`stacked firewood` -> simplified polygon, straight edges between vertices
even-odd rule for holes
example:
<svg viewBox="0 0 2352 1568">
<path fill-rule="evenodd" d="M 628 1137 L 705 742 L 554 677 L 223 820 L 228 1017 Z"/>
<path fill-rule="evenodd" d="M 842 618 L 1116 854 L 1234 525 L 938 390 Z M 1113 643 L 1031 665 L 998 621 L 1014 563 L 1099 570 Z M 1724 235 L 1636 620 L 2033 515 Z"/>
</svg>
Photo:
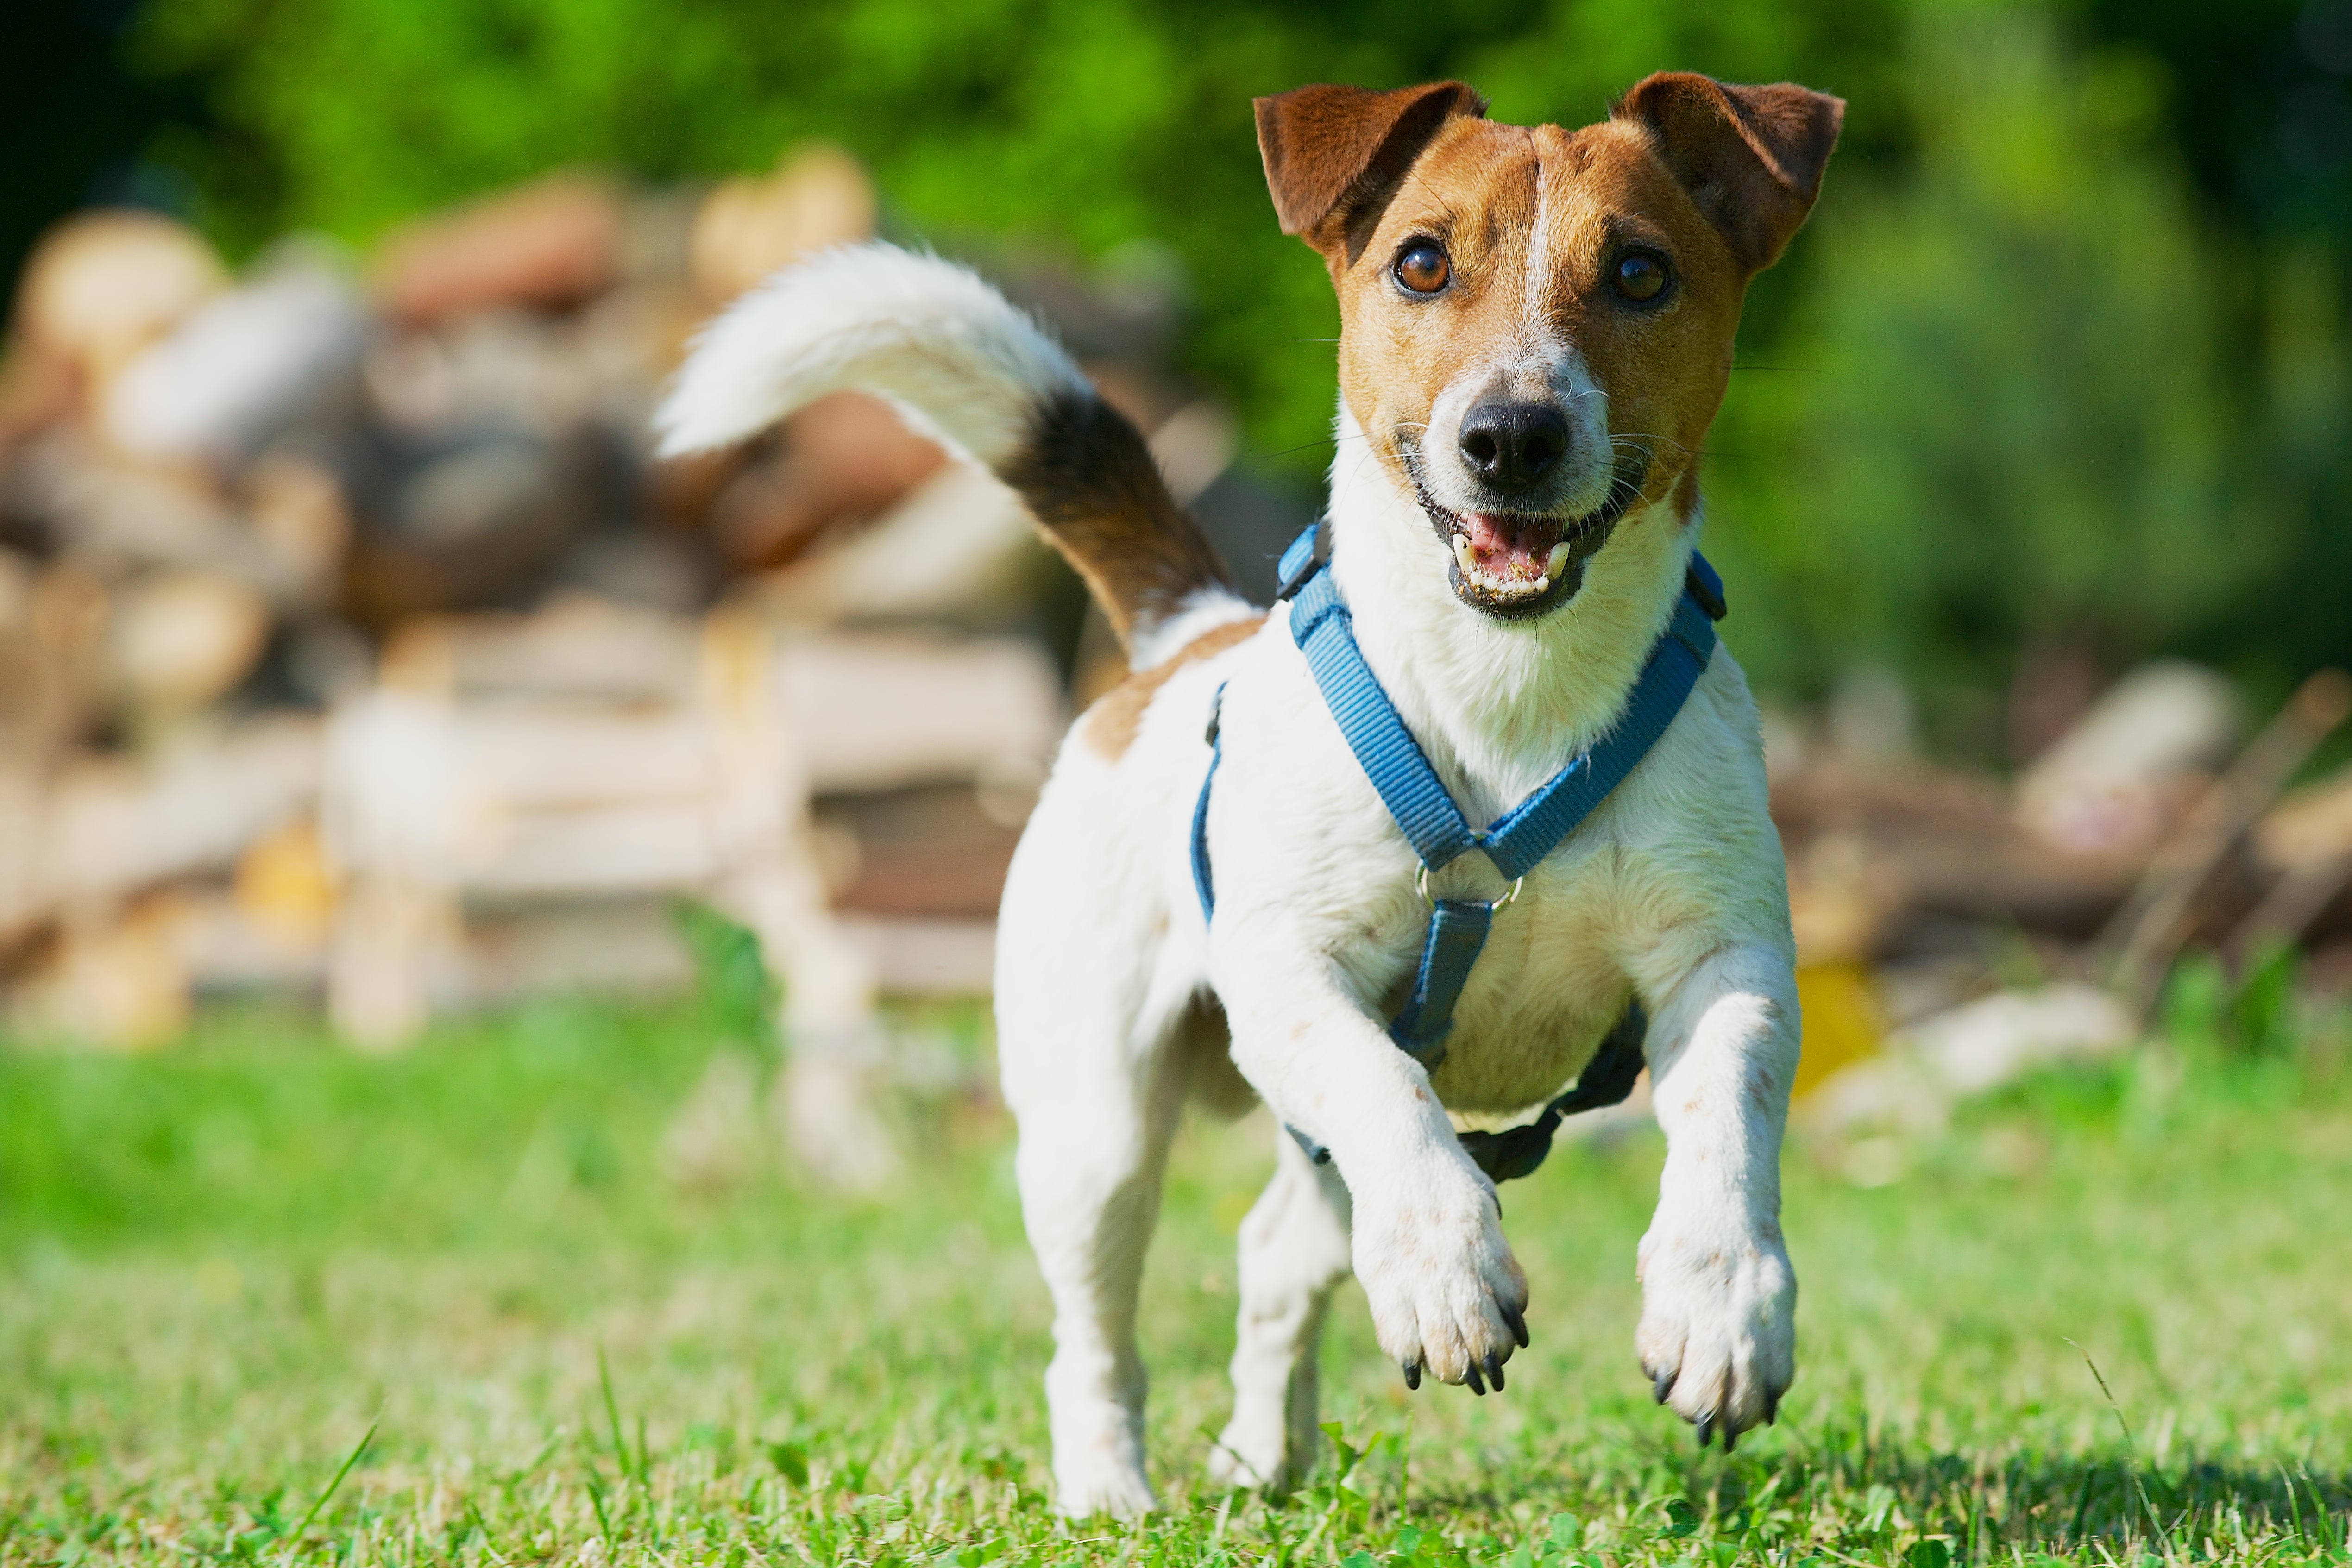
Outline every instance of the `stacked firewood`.
<svg viewBox="0 0 2352 1568">
<path fill-rule="evenodd" d="M 2289 786 L 2352 711 L 2352 679 L 2329 670 L 2308 678 L 2248 740 L 2241 695 L 2218 673 L 2168 660 L 2120 679 L 2011 782 L 1926 765 L 1909 757 L 1790 742 L 1772 747 L 1774 811 L 1787 846 L 1804 1028 L 1800 1109 L 1819 1126 L 1917 1126 L 1937 1123 L 1951 1101 L 2051 1060 L 2118 1049 L 2163 1026 L 2163 988 L 2176 959 L 2193 947 L 2210 950 L 2242 978 L 2300 944 L 2314 988 L 2343 992 L 2352 973 L 2352 768 Z"/>
<path fill-rule="evenodd" d="M 1063 723 L 1073 595 L 1007 496 L 862 399 L 833 399 L 725 459 L 663 467 L 649 461 L 647 414 L 694 329 L 746 288 L 800 253 L 870 235 L 877 203 L 856 162 L 824 146 L 794 150 L 771 175 L 654 192 L 586 173 L 559 174 L 397 231 L 366 259 L 294 239 L 234 272 L 194 230 L 151 212 L 92 211 L 59 225 L 25 267 L 0 379 L 0 1029 L 137 1044 L 172 1038 L 202 992 L 264 988 L 316 993 L 355 1040 L 405 1040 L 436 1009 L 548 986 L 674 983 L 686 965 L 671 914 L 680 897 L 715 901 L 762 934 L 804 1025 L 852 1030 L 877 987 L 977 989 L 988 973 L 981 909 Z M 944 899 L 897 877 L 875 919 L 858 915 L 857 888 L 906 857 L 873 821 L 930 850 Z"/>
</svg>

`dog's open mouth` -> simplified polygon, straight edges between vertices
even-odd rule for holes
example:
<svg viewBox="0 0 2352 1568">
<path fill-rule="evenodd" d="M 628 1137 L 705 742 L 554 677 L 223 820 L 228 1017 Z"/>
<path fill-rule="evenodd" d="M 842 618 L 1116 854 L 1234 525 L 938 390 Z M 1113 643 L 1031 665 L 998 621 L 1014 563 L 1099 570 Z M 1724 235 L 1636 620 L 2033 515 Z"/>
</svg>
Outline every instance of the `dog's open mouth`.
<svg viewBox="0 0 2352 1568">
<path fill-rule="evenodd" d="M 1645 463 L 1620 464 L 1612 473 L 1610 491 L 1600 508 L 1578 517 L 1454 511 L 1437 504 L 1415 477 L 1419 502 L 1451 554 L 1450 586 L 1465 605 L 1500 618 L 1517 618 L 1543 612 L 1569 601 L 1580 587 L 1587 561 L 1605 545 L 1618 521 L 1640 496 Z"/>
</svg>

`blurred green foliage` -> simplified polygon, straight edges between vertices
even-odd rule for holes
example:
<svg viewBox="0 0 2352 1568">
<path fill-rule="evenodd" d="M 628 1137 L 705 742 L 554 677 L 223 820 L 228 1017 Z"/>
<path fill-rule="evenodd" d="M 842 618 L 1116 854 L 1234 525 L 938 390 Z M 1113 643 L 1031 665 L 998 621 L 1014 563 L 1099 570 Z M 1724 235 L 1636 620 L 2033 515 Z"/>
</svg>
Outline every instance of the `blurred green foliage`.
<svg viewBox="0 0 2352 1568">
<path fill-rule="evenodd" d="M 1983 682 L 1989 653 L 2059 643 L 2093 654 L 2136 654 L 2192 633 L 2221 615 L 2263 569 L 2228 476 L 2230 407 L 2220 384 L 2207 263 L 2179 180 L 2152 135 L 2159 87 L 2143 60 L 2069 58 L 2039 18 L 1981 15 L 1927 19 L 1916 29 L 1901 88 L 1918 130 L 1916 153 L 1897 178 L 1847 180 L 1818 216 L 1815 277 L 1775 355 L 1804 371 L 1744 382 L 1719 440 L 1771 459 L 1719 465 L 1716 488 L 1738 519 L 1720 530 L 1748 606 L 1763 600 L 1770 631 L 1792 641 L 1763 659 L 1780 671 L 1864 654 L 1892 660 L 1934 688 Z"/>
<path fill-rule="evenodd" d="M 1166 0 L 868 0 L 787 9 L 729 0 L 467 0 L 425 8 L 389 0 L 163 0 L 149 12 L 138 49 L 154 72 L 212 77 L 222 122 L 164 150 L 198 174 L 215 230 L 248 246 L 299 223 L 362 240 L 405 214 L 562 163 L 604 163 L 659 178 L 764 167 L 796 139 L 841 141 L 874 168 L 898 231 L 958 248 L 1027 248 L 1094 259 L 1140 237 L 1180 256 L 1194 292 L 1191 366 L 1242 403 L 1259 449 L 1289 452 L 1293 471 L 1317 467 L 1333 402 L 1328 340 L 1337 324 L 1320 265 L 1276 231 L 1262 183 L 1248 99 L 1310 79 L 1396 82 L 1459 73 L 1490 92 L 1501 119 L 1591 120 L 1623 86 L 1667 60 L 1747 79 L 1809 73 L 1856 98 L 1863 135 L 1885 94 L 1865 89 L 1899 34 L 1888 0 L 1768 0 L 1738 8 L 1609 1 L 1564 7 L 1511 0 L 1453 16 L 1402 4 L 1168 4 Z"/>
<path fill-rule="evenodd" d="M 725 1038 L 740 1043 L 760 1045 L 772 1037 L 781 989 L 764 963 L 756 934 L 706 904 L 687 902 L 674 911 L 677 927 L 694 960 L 698 995 L 703 1009 Z"/>
<path fill-rule="evenodd" d="M 1990 748 L 1992 725 L 1951 730 L 2014 659 L 2070 655 L 2109 669 L 2162 649 L 2219 658 L 2273 691 L 2315 665 L 2352 655 L 2352 640 L 2326 590 L 2352 584 L 2352 557 L 2341 543 L 2347 500 L 2346 334 L 2333 253 L 2315 237 L 2217 234 L 2203 217 L 2161 124 L 2166 78 L 2146 55 L 2070 51 L 2050 19 L 2021 10 L 1920 16 L 1900 78 L 1917 144 L 1898 177 L 1850 180 L 1816 220 L 1814 276 L 1775 355 L 1811 372 L 1739 391 L 1721 439 L 1765 460 L 1717 466 L 1717 493 L 1742 509 L 1716 547 L 1733 561 L 1765 635 L 1790 641 L 1748 653 L 1771 677 L 1821 680 L 1841 658 L 1880 657 L 1909 671 L 1964 750 Z"/>
<path fill-rule="evenodd" d="M 2298 988 L 2303 960 L 2299 948 L 2281 942 L 2254 954 L 2236 977 L 2216 954 L 2200 951 L 2184 957 L 2168 977 L 2160 1011 L 2167 1036 L 2187 1048 L 2211 1056 L 2225 1053 L 2263 1058 L 2280 1058 L 2294 1051 L 2305 1020 L 2298 1017 Z"/>
<path fill-rule="evenodd" d="M 363 241 L 403 215 L 562 163 L 601 162 L 657 179 L 761 167 L 801 137 L 837 139 L 875 168 L 895 233 L 985 256 L 1039 252 L 1097 266 L 1142 239 L 1181 258 L 1192 297 L 1186 367 L 1241 406 L 1261 472 L 1304 489 L 1328 457 L 1334 313 L 1318 261 L 1276 233 L 1260 183 L 1247 99 L 1307 80 L 1471 79 L 1505 120 L 1586 121 L 1647 70 L 1693 68 L 1734 79 L 1800 78 L 1851 99 L 1847 137 L 1813 229 L 1754 291 L 1731 395 L 1713 444 L 1711 544 L 1734 580 L 1738 646 L 1762 686 L 1803 697 L 1859 660 L 1893 663 L 1918 682 L 1950 747 L 1997 750 L 2000 697 L 2022 660 L 2053 649 L 2111 671 L 2159 650 L 2215 658 L 2273 690 L 2320 662 L 2352 662 L 2352 622 L 2335 602 L 2352 581 L 2352 398 L 2340 278 L 2352 159 L 2352 22 L 2336 40 L 2324 1 L 2254 0 L 2224 15 L 2179 0 L 2120 6 L 2092 0 L 1498 0 L 1473 11 L 1331 0 L 854 0 L 797 7 L 681 0 L 153 0 L 130 46 L 148 79 L 202 86 L 210 118 L 159 138 L 154 157 L 194 176 L 208 225 L 238 246 L 300 224 Z"/>
</svg>

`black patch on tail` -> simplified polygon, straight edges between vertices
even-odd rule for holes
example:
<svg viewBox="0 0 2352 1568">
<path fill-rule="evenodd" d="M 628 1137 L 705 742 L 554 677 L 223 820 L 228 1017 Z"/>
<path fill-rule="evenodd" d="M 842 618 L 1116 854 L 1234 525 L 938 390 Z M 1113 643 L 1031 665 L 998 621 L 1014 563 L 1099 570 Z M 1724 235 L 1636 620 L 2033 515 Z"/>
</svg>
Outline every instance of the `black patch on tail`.
<svg viewBox="0 0 2352 1568">
<path fill-rule="evenodd" d="M 1029 439 L 999 473 L 1085 580 L 1125 645 L 1175 612 L 1186 599 L 1205 587 L 1231 587 L 1229 573 L 1203 531 L 1172 497 L 1142 435 L 1129 421 L 1095 394 L 1066 392 L 1051 395 L 1033 411 Z"/>
</svg>

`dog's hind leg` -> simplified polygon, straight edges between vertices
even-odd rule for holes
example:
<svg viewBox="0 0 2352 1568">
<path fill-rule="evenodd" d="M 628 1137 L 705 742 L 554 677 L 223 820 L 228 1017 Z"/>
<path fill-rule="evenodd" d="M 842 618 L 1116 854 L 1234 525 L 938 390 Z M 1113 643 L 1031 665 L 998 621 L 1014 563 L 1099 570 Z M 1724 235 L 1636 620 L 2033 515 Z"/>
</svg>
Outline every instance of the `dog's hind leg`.
<svg viewBox="0 0 2352 1568">
<path fill-rule="evenodd" d="M 1027 1233 L 1053 1301 L 1055 1349 L 1045 1375 L 1058 1510 L 1074 1517 L 1103 1512 L 1131 1518 L 1156 1505 L 1145 1471 L 1142 1426 L 1147 1378 L 1136 1343 L 1135 1318 L 1143 1259 L 1157 1218 L 1165 1157 L 1183 1100 L 1186 1061 L 1177 1046 L 1182 1000 L 1153 1006 L 1150 967 L 1160 949 L 1129 910 L 1067 894 L 1088 883 L 1044 870 L 1043 862 L 1075 853 L 1080 834 L 1034 835 L 1024 846 L 1008 885 L 998 984 L 999 1045 L 1007 1099 L 1019 1122 L 1017 1172 Z"/>
<path fill-rule="evenodd" d="M 1142 1427 L 1147 1376 L 1136 1342 L 1135 1317 L 1145 1252 L 1157 1218 L 1164 1161 L 1182 1096 L 1167 1061 L 1138 1062 L 1093 1040 L 1089 1051 L 1072 1040 L 1049 1103 L 1023 1107 L 1017 1167 L 1027 1233 L 1053 1299 L 1055 1351 L 1045 1377 L 1059 1511 L 1077 1517 L 1102 1512 L 1130 1518 L 1156 1506 L 1144 1467 Z"/>
<path fill-rule="evenodd" d="M 1234 1415 L 1210 1458 L 1210 1476 L 1223 1484 L 1282 1490 L 1297 1485 L 1312 1470 L 1318 1451 L 1317 1350 L 1330 1295 L 1350 1269 L 1349 1195 L 1334 1166 L 1314 1164 L 1288 1134 L 1279 1134 L 1276 1174 L 1241 1227 L 1239 1268 L 1240 1306 L 1236 1351 L 1232 1364 L 1235 1401 Z"/>
</svg>

